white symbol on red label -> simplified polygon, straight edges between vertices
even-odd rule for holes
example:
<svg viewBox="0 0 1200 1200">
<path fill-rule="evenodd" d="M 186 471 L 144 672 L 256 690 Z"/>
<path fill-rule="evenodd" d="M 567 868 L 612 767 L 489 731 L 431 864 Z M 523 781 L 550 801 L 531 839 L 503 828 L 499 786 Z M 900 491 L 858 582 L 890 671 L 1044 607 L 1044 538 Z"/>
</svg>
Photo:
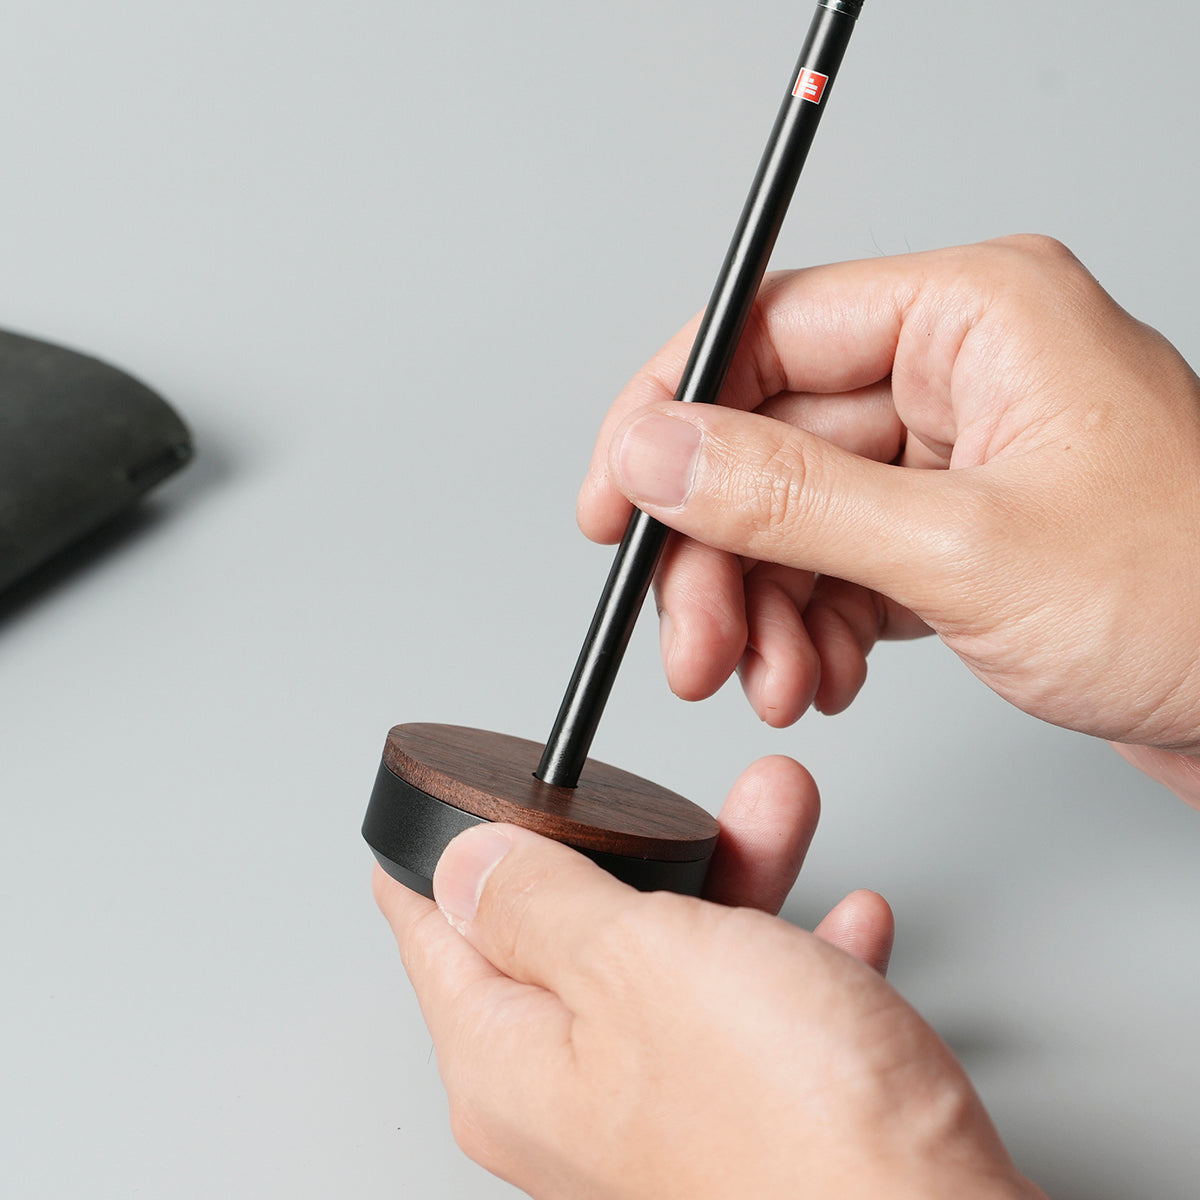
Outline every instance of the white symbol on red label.
<svg viewBox="0 0 1200 1200">
<path fill-rule="evenodd" d="M 829 80 L 828 76 L 804 67 L 801 72 L 794 88 L 792 95 L 814 103 L 819 104 Z"/>
</svg>

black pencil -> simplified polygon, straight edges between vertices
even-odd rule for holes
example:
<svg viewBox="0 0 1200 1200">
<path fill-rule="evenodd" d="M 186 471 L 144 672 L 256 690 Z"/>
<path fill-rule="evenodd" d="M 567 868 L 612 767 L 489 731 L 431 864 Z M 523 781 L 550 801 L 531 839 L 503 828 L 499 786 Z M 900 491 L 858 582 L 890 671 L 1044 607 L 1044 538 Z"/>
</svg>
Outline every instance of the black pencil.
<svg viewBox="0 0 1200 1200">
<path fill-rule="evenodd" d="M 674 398 L 680 402 L 716 403 L 723 386 L 862 5 L 862 0 L 820 0 L 806 39 Z M 668 529 L 639 510 L 634 512 L 616 556 L 535 776 L 545 783 L 565 787 L 576 787 L 607 699 L 666 542 Z"/>
</svg>

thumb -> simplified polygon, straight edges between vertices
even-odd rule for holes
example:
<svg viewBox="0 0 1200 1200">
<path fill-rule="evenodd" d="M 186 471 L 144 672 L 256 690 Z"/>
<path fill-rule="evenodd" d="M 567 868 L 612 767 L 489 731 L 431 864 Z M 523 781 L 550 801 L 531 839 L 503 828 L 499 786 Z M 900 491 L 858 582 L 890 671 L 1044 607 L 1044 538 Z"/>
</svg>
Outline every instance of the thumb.
<svg viewBox="0 0 1200 1200">
<path fill-rule="evenodd" d="M 664 400 L 639 410 L 618 429 L 610 446 L 610 472 L 618 487 L 634 504 L 668 526 L 700 542 L 742 556 L 831 575 L 881 592 L 920 614 L 946 599 L 946 589 L 961 581 L 963 566 L 975 557 L 984 492 L 959 480 L 966 473 L 900 468 L 856 456 L 808 432 L 765 416 L 714 406 L 686 405 Z"/>
<path fill-rule="evenodd" d="M 471 827 L 448 844 L 439 861 L 432 882 L 436 902 L 448 920 L 491 964 L 510 978 L 557 993 L 573 1012 L 586 1004 L 593 987 L 596 961 L 603 958 L 623 910 L 639 903 L 640 894 L 576 851 L 521 827 L 498 823 Z"/>
</svg>

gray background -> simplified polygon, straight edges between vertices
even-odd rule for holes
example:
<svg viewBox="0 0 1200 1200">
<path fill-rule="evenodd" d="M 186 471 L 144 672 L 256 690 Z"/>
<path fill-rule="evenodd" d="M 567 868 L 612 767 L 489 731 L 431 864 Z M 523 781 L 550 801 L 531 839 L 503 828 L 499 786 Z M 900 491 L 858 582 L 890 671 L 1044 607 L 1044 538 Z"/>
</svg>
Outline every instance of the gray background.
<svg viewBox="0 0 1200 1200">
<path fill-rule="evenodd" d="M 809 4 L 485 3 L 9 0 L 0 27 L 0 323 L 109 357 L 165 392 L 194 424 L 202 455 L 117 541 L 4 608 L 0 623 L 0 1192 L 12 1197 L 501 1197 L 514 1193 L 464 1160 L 452 1143 L 430 1043 L 368 889 L 368 855 L 356 834 L 387 726 L 401 720 L 445 720 L 544 737 L 610 556 L 577 534 L 572 503 L 602 414 L 624 380 L 704 301 L 811 14 Z M 649 621 L 638 632 L 595 752 L 715 807 L 742 766 L 764 752 L 791 752 L 821 783 L 826 815 L 787 915 L 808 923 L 854 886 L 883 890 L 900 918 L 893 979 L 960 1052 L 1019 1163 L 1061 1200 L 1197 1195 L 1199 818 L 1099 746 L 1009 710 L 934 643 L 880 648 L 853 711 L 776 733 L 758 724 L 733 688 L 695 707 L 668 695 Z M 903 252 L 1020 231 L 1048 231 L 1069 243 L 1120 301 L 1200 362 L 1196 220 L 1200 15 L 1188 0 L 1141 6 L 1027 1 L 910 5 L 868 2 L 775 260 L 780 265 Z"/>
</svg>

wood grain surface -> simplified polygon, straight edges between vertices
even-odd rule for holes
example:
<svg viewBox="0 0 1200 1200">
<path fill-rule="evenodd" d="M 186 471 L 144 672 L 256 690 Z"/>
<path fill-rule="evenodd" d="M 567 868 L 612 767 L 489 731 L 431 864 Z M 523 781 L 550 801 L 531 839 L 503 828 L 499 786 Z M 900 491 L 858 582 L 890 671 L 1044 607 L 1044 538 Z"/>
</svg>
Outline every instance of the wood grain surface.
<svg viewBox="0 0 1200 1200">
<path fill-rule="evenodd" d="M 450 725 L 418 723 L 395 726 L 388 735 L 383 763 L 402 780 L 437 799 L 488 820 L 515 823 L 580 848 L 671 862 L 685 862 L 708 857 L 716 843 L 718 826 L 711 814 L 679 795 L 635 775 L 589 758 L 576 789 L 549 786 L 533 776 L 543 748 L 533 741 L 487 731 Z"/>
</svg>

